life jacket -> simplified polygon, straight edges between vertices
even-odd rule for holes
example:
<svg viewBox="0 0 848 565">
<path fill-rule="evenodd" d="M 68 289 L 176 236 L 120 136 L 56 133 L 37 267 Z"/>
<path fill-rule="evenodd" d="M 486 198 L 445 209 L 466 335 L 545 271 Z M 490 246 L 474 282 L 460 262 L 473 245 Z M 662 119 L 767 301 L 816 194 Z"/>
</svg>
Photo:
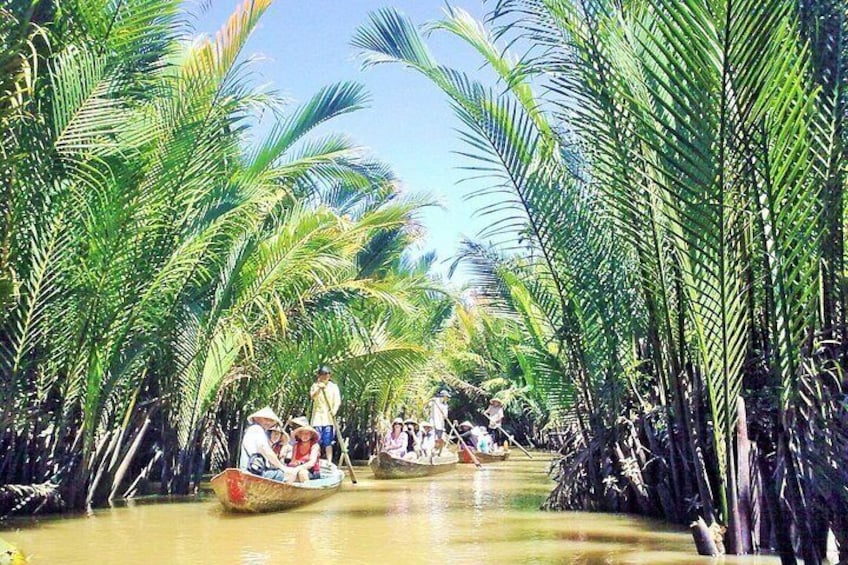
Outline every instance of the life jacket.
<svg viewBox="0 0 848 565">
<path fill-rule="evenodd" d="M 315 443 L 311 441 L 307 442 L 299 442 L 294 443 L 291 461 L 288 466 L 294 467 L 305 463 L 309 460 L 312 448 Z M 318 458 L 311 469 L 315 473 L 320 473 L 320 458 Z"/>
</svg>

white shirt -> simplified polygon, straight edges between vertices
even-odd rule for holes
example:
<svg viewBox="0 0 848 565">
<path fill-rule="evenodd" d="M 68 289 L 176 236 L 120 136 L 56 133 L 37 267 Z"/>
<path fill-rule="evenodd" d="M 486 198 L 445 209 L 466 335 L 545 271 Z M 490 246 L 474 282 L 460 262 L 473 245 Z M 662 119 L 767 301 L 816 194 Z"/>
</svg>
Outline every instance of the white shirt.
<svg viewBox="0 0 848 565">
<path fill-rule="evenodd" d="M 489 420 L 489 427 L 493 428 L 498 426 L 502 423 L 504 416 L 504 411 L 502 406 L 490 405 L 485 412 L 485 414 Z"/>
<path fill-rule="evenodd" d="M 430 420 L 433 425 L 435 430 L 445 430 L 445 422 L 448 412 L 448 407 L 446 402 L 442 402 L 440 398 L 435 398 L 430 401 Z"/>
<path fill-rule="evenodd" d="M 317 398 L 314 394 L 320 389 L 318 382 L 314 383 L 310 389 L 310 395 L 313 399 L 313 409 L 311 421 L 311 426 L 331 426 L 333 422 L 333 417 L 337 412 L 341 403 L 340 391 L 337 385 L 332 381 L 328 381 L 324 389 L 324 393 L 318 392 Z M 330 405 L 328 406 L 324 398 L 325 393 Z"/>
<path fill-rule="evenodd" d="M 422 452 L 429 455 L 433 451 L 435 447 L 435 435 L 433 431 L 426 434 L 422 433 L 420 445 L 420 448 Z"/>
<path fill-rule="evenodd" d="M 242 445 L 239 463 L 239 469 L 247 470 L 249 456 L 258 453 L 266 454 L 267 450 L 271 450 L 270 442 L 264 428 L 258 424 L 251 424 L 245 431 L 242 441 Z"/>
</svg>

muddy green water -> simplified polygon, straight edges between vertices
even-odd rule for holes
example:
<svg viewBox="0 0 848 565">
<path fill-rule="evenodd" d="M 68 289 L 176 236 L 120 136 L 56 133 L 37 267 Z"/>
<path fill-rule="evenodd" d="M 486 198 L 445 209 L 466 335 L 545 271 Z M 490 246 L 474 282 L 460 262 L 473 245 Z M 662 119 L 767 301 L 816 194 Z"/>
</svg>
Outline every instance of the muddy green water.
<svg viewBox="0 0 848 565">
<path fill-rule="evenodd" d="M 340 493 L 315 504 L 284 513 L 257 515 L 231 515 L 223 513 L 213 494 L 197 502 L 142 504 L 98 511 L 86 517 L 44 519 L 6 524 L 0 536 L 25 551 L 31 564 L 162 564 L 245 565 L 334 563 L 357 564 L 384 563 L 476 563 L 677 564 L 716 563 L 712 559 L 695 556 L 690 534 L 657 522 L 618 515 L 542 512 L 537 509 L 553 485 L 545 474 L 547 462 L 516 457 L 513 461 L 490 465 L 481 470 L 463 464 L 454 472 L 431 478 L 376 482 L 366 468 L 358 469 L 359 485 L 346 484 Z M 724 563 L 767 564 L 780 562 L 773 557 L 726 559 Z"/>
</svg>

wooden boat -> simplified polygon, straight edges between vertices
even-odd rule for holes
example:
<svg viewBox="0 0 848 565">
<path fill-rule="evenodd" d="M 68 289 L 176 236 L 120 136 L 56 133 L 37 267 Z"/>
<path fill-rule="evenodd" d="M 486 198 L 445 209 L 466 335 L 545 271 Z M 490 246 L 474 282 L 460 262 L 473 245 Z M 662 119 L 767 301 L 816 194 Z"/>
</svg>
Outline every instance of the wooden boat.
<svg viewBox="0 0 848 565">
<path fill-rule="evenodd" d="M 417 461 L 409 461 L 393 457 L 387 453 L 382 452 L 372 458 L 369 464 L 376 479 L 396 479 L 422 477 L 443 473 L 455 469 L 458 460 L 456 454 L 445 450 L 441 456 L 430 458 Z"/>
<path fill-rule="evenodd" d="M 211 486 L 224 508 L 229 511 L 255 513 L 280 511 L 314 502 L 338 492 L 345 474 L 334 465 L 322 466 L 322 478 L 301 483 L 284 483 L 260 477 L 239 469 L 231 468 L 225 470 L 211 479 Z"/>
<path fill-rule="evenodd" d="M 474 454 L 477 459 L 481 464 L 486 463 L 494 463 L 508 460 L 510 452 L 506 451 L 499 453 L 486 453 L 475 451 Z M 473 460 L 467 450 L 461 448 L 458 453 L 459 457 L 459 462 L 465 464 L 473 464 Z"/>
</svg>

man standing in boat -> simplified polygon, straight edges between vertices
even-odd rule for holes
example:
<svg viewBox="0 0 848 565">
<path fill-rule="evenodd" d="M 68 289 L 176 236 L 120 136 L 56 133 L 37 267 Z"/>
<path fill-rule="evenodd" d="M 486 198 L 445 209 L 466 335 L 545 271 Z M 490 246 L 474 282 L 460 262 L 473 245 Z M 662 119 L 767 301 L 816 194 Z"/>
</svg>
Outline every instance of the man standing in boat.
<svg viewBox="0 0 848 565">
<path fill-rule="evenodd" d="M 448 407 L 447 400 L 450 396 L 449 392 L 445 390 L 441 390 L 434 398 L 430 400 L 427 406 L 429 413 L 429 421 L 432 422 L 436 441 L 441 444 L 444 440 L 443 438 L 445 429 L 445 424 L 448 417 Z"/>
<path fill-rule="evenodd" d="M 335 441 L 335 430 L 333 424 L 335 416 L 339 409 L 341 402 L 341 395 L 338 387 L 331 379 L 331 369 L 326 366 L 321 366 L 318 371 L 316 381 L 310 389 L 310 396 L 313 402 L 313 406 L 311 424 L 319 434 L 319 444 L 324 449 L 326 459 L 331 462 L 333 457 L 333 445 Z"/>
<path fill-rule="evenodd" d="M 488 430 L 489 434 L 497 445 L 502 445 L 504 441 L 502 430 L 502 425 L 504 417 L 503 402 L 497 398 L 492 398 L 489 403 L 488 407 L 484 413 L 488 420 Z"/>
</svg>

